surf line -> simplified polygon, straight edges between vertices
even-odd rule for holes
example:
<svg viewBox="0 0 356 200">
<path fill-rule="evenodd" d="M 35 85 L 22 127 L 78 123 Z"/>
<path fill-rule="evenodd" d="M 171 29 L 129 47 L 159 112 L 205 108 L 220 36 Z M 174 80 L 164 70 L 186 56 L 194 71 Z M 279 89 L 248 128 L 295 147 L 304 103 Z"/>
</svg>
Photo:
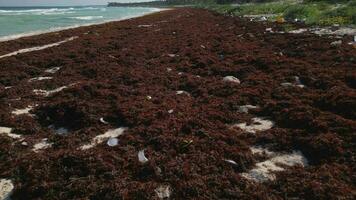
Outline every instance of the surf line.
<svg viewBox="0 0 356 200">
<path fill-rule="evenodd" d="M 74 36 L 58 42 L 45 45 L 41 46 L 31 47 L 32 48 L 21 49 L 17 51 L 8 54 L 2 55 L 1 54 L 0 59 L 7 57 L 15 56 L 16 55 L 30 52 L 34 51 L 38 51 L 53 47 L 58 46 L 62 44 L 67 42 L 72 41 L 78 38 L 78 36 Z"/>
</svg>

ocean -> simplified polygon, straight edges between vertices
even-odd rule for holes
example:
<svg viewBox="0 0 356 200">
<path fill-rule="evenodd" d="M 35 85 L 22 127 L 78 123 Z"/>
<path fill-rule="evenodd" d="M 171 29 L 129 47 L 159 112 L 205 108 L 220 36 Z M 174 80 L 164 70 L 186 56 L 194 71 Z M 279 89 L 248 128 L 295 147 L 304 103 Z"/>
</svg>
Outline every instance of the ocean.
<svg viewBox="0 0 356 200">
<path fill-rule="evenodd" d="M 160 9 L 154 8 L 141 8 L 137 7 L 133 8 L 123 7 L 90 6 L 81 6 L 79 7 L 0 7 L 0 41 L 4 41 L 37 34 L 55 31 L 82 26 L 102 23 L 111 21 L 120 20 L 136 17 L 158 11 Z"/>
</svg>

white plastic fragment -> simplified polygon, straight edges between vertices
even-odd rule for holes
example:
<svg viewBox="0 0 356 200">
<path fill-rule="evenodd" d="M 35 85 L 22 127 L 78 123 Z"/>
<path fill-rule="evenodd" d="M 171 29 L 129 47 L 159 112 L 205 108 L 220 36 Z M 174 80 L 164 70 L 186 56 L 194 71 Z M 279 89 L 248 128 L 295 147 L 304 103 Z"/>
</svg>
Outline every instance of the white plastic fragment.
<svg viewBox="0 0 356 200">
<path fill-rule="evenodd" d="M 119 142 L 120 141 L 116 138 L 111 138 L 107 141 L 107 145 L 111 147 L 117 146 Z"/>
<path fill-rule="evenodd" d="M 231 82 L 235 83 L 240 84 L 240 80 L 237 78 L 233 76 L 227 76 L 223 78 L 223 81 L 226 82 Z"/>
<path fill-rule="evenodd" d="M 8 54 L 2 55 L 1 54 L 0 59 L 3 58 L 13 56 L 20 54 L 21 54 L 29 52 L 38 51 L 53 47 L 58 46 L 64 43 L 74 40 L 78 38 L 76 35 L 75 37 L 71 37 L 59 42 L 45 45 L 41 46 L 34 47 L 30 48 L 22 49 L 19 50 Z"/>
<path fill-rule="evenodd" d="M 294 151 L 290 154 L 283 154 L 279 155 L 277 154 L 271 158 L 265 161 L 257 163 L 254 168 L 250 170 L 246 173 L 243 173 L 240 175 L 250 180 L 258 182 L 262 182 L 271 180 L 275 180 L 275 172 L 284 171 L 285 169 L 284 165 L 285 166 L 291 167 L 292 166 L 299 165 L 303 167 L 307 166 L 308 164 L 307 160 L 306 159 L 302 153 L 298 151 Z"/>
<path fill-rule="evenodd" d="M 50 80 L 54 78 L 52 77 L 34 77 L 36 78 L 32 78 L 27 81 L 30 82 L 39 81 L 46 80 Z"/>
<path fill-rule="evenodd" d="M 101 123 L 105 124 L 109 124 L 107 121 L 106 122 L 102 116 L 99 120 Z"/>
<path fill-rule="evenodd" d="M 14 186 L 11 180 L 5 179 L 0 179 L 0 200 L 10 200 L 10 196 L 12 195 L 14 188 Z"/>
<path fill-rule="evenodd" d="M 151 100 L 153 98 L 150 96 L 146 96 L 147 101 L 148 100 Z"/>
<path fill-rule="evenodd" d="M 255 133 L 259 131 L 264 131 L 270 129 L 274 126 L 274 123 L 272 121 L 257 117 L 256 118 L 252 118 L 252 124 L 248 125 L 247 124 L 246 122 L 233 125 L 232 128 L 237 127 L 248 133 Z"/>
<path fill-rule="evenodd" d="M 244 106 L 239 106 L 239 112 L 242 113 L 249 113 L 247 112 L 251 109 L 257 109 L 258 107 L 259 106 L 247 105 L 242 105 Z"/>
<path fill-rule="evenodd" d="M 148 162 L 149 161 L 147 157 L 145 155 L 144 150 L 140 150 L 142 151 L 139 151 L 138 156 L 139 162 L 144 163 Z"/>
<path fill-rule="evenodd" d="M 224 161 L 234 165 L 238 165 L 234 160 L 226 159 L 224 159 Z"/>
<path fill-rule="evenodd" d="M 170 114 L 171 114 L 175 111 L 172 109 L 167 112 Z"/>
<path fill-rule="evenodd" d="M 167 68 L 167 72 L 169 72 L 173 70 L 171 68 Z"/>
<path fill-rule="evenodd" d="M 179 56 L 176 54 L 166 54 L 170 57 L 173 58 Z"/>
<path fill-rule="evenodd" d="M 52 147 L 52 144 L 54 143 L 49 143 L 47 138 L 45 138 L 41 140 L 42 141 L 38 143 L 33 146 L 32 151 L 36 152 L 37 153 L 41 150 L 42 150 Z"/>
<path fill-rule="evenodd" d="M 123 132 L 127 130 L 127 128 L 125 127 L 120 127 L 122 128 L 113 129 L 109 130 L 103 134 L 99 135 L 95 137 L 91 140 L 91 143 L 84 145 L 79 148 L 82 150 L 86 150 L 92 148 L 101 143 L 105 141 L 106 139 L 111 138 L 115 138 L 120 136 L 121 135 L 125 133 Z"/>
<path fill-rule="evenodd" d="M 13 134 L 12 132 L 12 128 L 6 127 L 0 127 L 0 135 L 3 134 L 7 136 L 8 137 L 15 139 L 19 139 L 23 136 L 17 134 Z"/>
<path fill-rule="evenodd" d="M 53 74 L 60 70 L 62 68 L 60 67 L 55 67 L 45 70 L 46 73 L 50 73 Z"/>
<path fill-rule="evenodd" d="M 172 192 L 172 190 L 170 186 L 168 185 L 162 185 L 155 189 L 155 191 L 159 199 L 162 199 L 169 198 Z"/>
<path fill-rule="evenodd" d="M 189 95 L 189 93 L 185 91 L 179 90 L 181 91 L 176 91 L 176 94 L 179 95 L 180 95 L 184 94 Z"/>
</svg>

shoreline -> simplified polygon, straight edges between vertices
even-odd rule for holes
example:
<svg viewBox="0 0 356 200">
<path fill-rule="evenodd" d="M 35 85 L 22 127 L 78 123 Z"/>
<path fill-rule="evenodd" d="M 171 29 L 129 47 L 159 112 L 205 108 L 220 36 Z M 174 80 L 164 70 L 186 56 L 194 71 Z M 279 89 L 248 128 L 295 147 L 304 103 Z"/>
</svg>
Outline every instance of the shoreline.
<svg viewBox="0 0 356 200">
<path fill-rule="evenodd" d="M 259 22 L 222 15 L 201 9 L 180 8 L 150 14 L 142 17 L 45 34 L 0 43 L 0 89 L 0 173 L 0 184 L 8 186 L 0 188 L 0 195 L 7 196 L 14 200 L 25 199 L 252 199 L 260 198 L 277 199 L 287 198 L 312 199 L 353 199 L 355 189 L 353 177 L 354 162 L 353 135 L 356 131 L 356 48 L 347 44 L 352 38 L 348 37 L 338 38 L 311 34 L 307 32 L 278 34 L 284 27 L 279 23 Z"/>
<path fill-rule="evenodd" d="M 163 8 L 153 8 L 151 9 L 155 9 L 155 10 L 146 14 L 140 15 L 139 16 L 127 17 L 120 19 L 116 19 L 110 20 L 94 23 L 89 23 L 80 25 L 76 25 L 65 27 L 59 27 L 48 30 L 38 31 L 34 31 L 26 33 L 23 33 L 6 36 L 1 36 L 0 39 L 0 45 L 2 42 L 6 42 L 24 38 L 29 37 L 41 35 L 50 33 L 54 33 L 69 30 L 84 27 L 88 27 L 92 26 L 106 24 L 106 23 L 117 22 L 132 19 L 141 17 L 145 17 L 144 16 L 169 10 L 167 7 L 167 9 Z"/>
</svg>

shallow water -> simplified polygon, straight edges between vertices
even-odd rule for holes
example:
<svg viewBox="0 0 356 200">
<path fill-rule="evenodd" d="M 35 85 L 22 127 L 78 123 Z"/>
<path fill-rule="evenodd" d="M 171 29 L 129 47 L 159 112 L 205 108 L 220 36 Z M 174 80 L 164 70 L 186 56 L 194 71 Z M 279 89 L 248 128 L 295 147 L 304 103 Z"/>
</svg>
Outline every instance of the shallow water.
<svg viewBox="0 0 356 200">
<path fill-rule="evenodd" d="M 41 33 L 54 31 L 86 25 L 101 23 L 135 17 L 158 11 L 156 8 L 124 8 L 100 6 L 83 6 L 81 7 L 15 7 L 0 7 L 0 41 L 3 41 L 18 38 L 22 36 L 27 36 Z"/>
</svg>

